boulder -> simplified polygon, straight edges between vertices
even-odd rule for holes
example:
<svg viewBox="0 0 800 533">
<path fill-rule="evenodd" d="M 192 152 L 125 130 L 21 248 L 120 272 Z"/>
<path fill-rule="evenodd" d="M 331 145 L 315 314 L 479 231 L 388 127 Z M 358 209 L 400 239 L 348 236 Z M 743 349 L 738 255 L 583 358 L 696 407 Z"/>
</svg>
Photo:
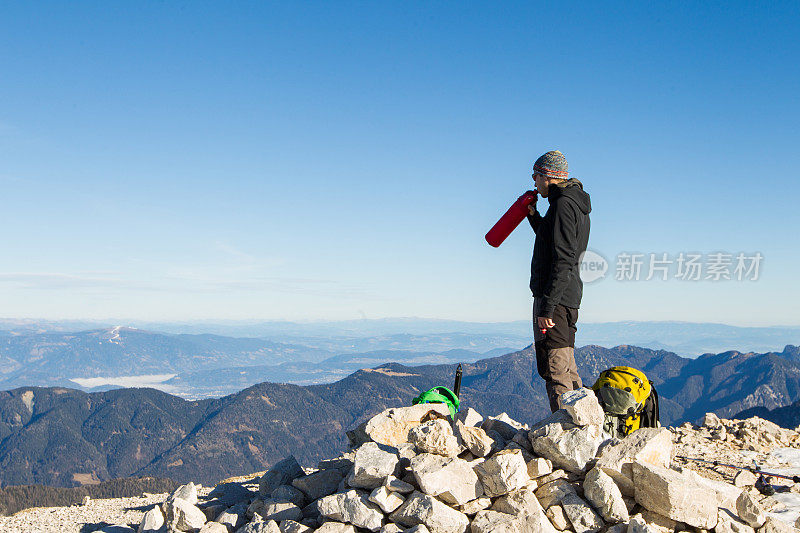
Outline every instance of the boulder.
<svg viewBox="0 0 800 533">
<path fill-rule="evenodd" d="M 641 428 L 619 441 L 604 447 L 601 452 L 595 466 L 601 469 L 612 478 L 619 487 L 624 496 L 634 496 L 632 466 L 635 461 L 647 463 L 667 469 L 671 463 L 671 456 L 673 448 L 672 434 L 667 428 Z"/>
<path fill-rule="evenodd" d="M 339 493 L 323 497 L 317 503 L 320 514 L 324 517 L 343 522 L 375 532 L 379 531 L 382 526 L 383 514 L 374 504 L 370 503 L 366 496 L 360 494 L 354 490 L 343 493 Z"/>
<path fill-rule="evenodd" d="M 627 533 L 661 533 L 658 528 L 647 523 L 641 514 L 638 514 L 631 518 L 628 524 Z"/>
<path fill-rule="evenodd" d="M 271 492 L 270 499 L 281 502 L 290 502 L 300 507 L 304 506 L 306 498 L 302 491 L 294 486 L 290 485 L 282 485 Z M 304 477 L 296 479 L 293 483 L 300 479 L 304 479 Z M 312 500 L 317 498 L 311 498 Z"/>
<path fill-rule="evenodd" d="M 508 414 L 504 412 L 495 417 L 488 417 L 482 422 L 481 427 L 483 429 L 488 433 L 492 431 L 496 432 L 506 441 L 512 440 L 518 431 L 527 428 L 526 426 L 512 419 Z"/>
<path fill-rule="evenodd" d="M 757 476 L 751 472 L 747 470 L 741 470 L 734 476 L 733 483 L 736 487 L 741 488 L 754 486 L 757 480 Z"/>
<path fill-rule="evenodd" d="M 137 530 L 137 533 L 155 533 L 160 530 L 164 523 L 164 516 L 160 507 L 157 505 L 145 512 Z"/>
<path fill-rule="evenodd" d="M 392 475 L 386 477 L 383 484 L 389 491 L 403 493 L 410 493 L 414 491 L 415 487 L 411 484 L 399 479 Z"/>
<path fill-rule="evenodd" d="M 421 524 L 425 525 L 432 533 L 464 533 L 469 525 L 469 521 L 466 515 L 455 510 L 431 496 L 418 492 L 414 492 L 409 497 L 395 512 L 390 515 L 390 520 L 406 527 L 411 527 Z"/>
<path fill-rule="evenodd" d="M 681 473 L 648 463 L 638 461 L 633 463 L 633 480 L 636 502 L 649 510 L 677 521 L 685 523 L 701 529 L 711 529 L 716 525 L 718 508 L 716 495 L 712 492 L 705 489 L 690 477 Z"/>
<path fill-rule="evenodd" d="M 373 503 L 379 506 L 384 513 L 390 513 L 397 509 L 406 500 L 396 492 L 389 491 L 386 486 L 382 486 L 373 490 L 368 499 Z"/>
<path fill-rule="evenodd" d="M 757 533 L 794 533 L 792 527 L 787 523 L 775 517 L 770 515 L 766 519 L 762 527 L 758 529 Z"/>
<path fill-rule="evenodd" d="M 418 451 L 422 453 L 430 453 L 450 457 L 455 457 L 461 452 L 461 448 L 449 422 L 442 419 L 436 419 L 421 424 L 409 430 L 408 436 L 411 443 L 415 445 Z"/>
<path fill-rule="evenodd" d="M 764 526 L 767 517 L 762 507 L 752 494 L 747 491 L 742 491 L 736 502 L 736 514 L 746 523 L 754 529 L 758 529 Z"/>
<path fill-rule="evenodd" d="M 319 471 L 305 476 L 297 478 L 292 481 L 292 485 L 303 493 L 308 499 L 312 501 L 336 492 L 338 486 L 344 476 L 339 470 L 334 468 Z"/>
<path fill-rule="evenodd" d="M 620 490 L 609 475 L 605 473 L 602 469 L 594 467 L 587 475 L 583 484 L 584 494 L 586 498 L 598 511 L 604 520 L 610 523 L 627 522 L 629 519 L 629 514 Z"/>
<path fill-rule="evenodd" d="M 174 498 L 164 503 L 165 522 L 168 528 L 170 527 L 179 531 L 192 532 L 197 532 L 206 523 L 206 516 L 198 507 L 181 498 Z"/>
<path fill-rule="evenodd" d="M 271 494 L 273 490 L 283 485 L 291 484 L 293 480 L 306 474 L 293 456 L 289 456 L 274 465 L 263 475 L 259 481 L 259 494 L 263 496 Z"/>
<path fill-rule="evenodd" d="M 293 520 L 285 520 L 279 523 L 279 529 L 281 533 L 309 533 L 314 530 L 311 528 Z"/>
<path fill-rule="evenodd" d="M 388 523 L 382 527 L 379 533 L 401 533 L 405 530 L 396 524 L 395 524 L 391 522 Z"/>
<path fill-rule="evenodd" d="M 353 525 L 343 523 L 334 521 L 328 521 L 321 524 L 319 528 L 317 528 L 315 533 L 357 533 Z"/>
<path fill-rule="evenodd" d="M 492 504 L 492 499 L 484 496 L 471 501 L 459 507 L 459 510 L 463 513 L 469 516 L 473 516 L 478 512 L 489 508 Z"/>
<path fill-rule="evenodd" d="M 464 425 L 470 427 L 479 427 L 483 420 L 483 416 L 474 409 L 469 407 L 458 412 L 456 416 L 456 420 L 460 422 Z"/>
<path fill-rule="evenodd" d="M 418 404 L 413 406 L 388 409 L 373 417 L 353 430 L 346 432 L 352 446 L 357 447 L 366 442 L 371 441 L 390 446 L 398 447 L 402 444 L 409 442 L 408 434 L 411 429 L 426 421 L 438 418 L 445 419 L 450 415 L 448 407 L 444 404 Z"/>
<path fill-rule="evenodd" d="M 230 482 L 223 482 L 214 487 L 207 496 L 208 500 L 213 500 L 227 507 L 230 507 L 250 499 L 258 495 L 240 483 Z"/>
<path fill-rule="evenodd" d="M 430 533 L 430 532 L 426 526 L 422 524 L 418 524 L 418 525 L 412 527 L 407 530 L 406 529 L 406 533 Z"/>
<path fill-rule="evenodd" d="M 722 427 L 722 423 L 719 417 L 713 412 L 709 412 L 704 415 L 700 421 L 700 425 L 712 429 L 716 429 Z"/>
<path fill-rule="evenodd" d="M 586 387 L 566 392 L 561 395 L 562 408 L 567 412 L 575 425 L 582 426 L 593 425 L 602 426 L 604 422 L 604 412 L 593 390 Z"/>
<path fill-rule="evenodd" d="M 286 520 L 300 521 L 303 517 L 302 509 L 292 502 L 280 502 L 270 498 L 265 500 L 258 500 L 247 509 L 254 514 L 258 514 L 265 521 L 273 520 L 279 522 Z"/>
<path fill-rule="evenodd" d="M 390 452 L 383 449 L 376 442 L 367 442 L 358 448 L 355 453 L 353 470 L 347 479 L 347 482 L 350 487 L 373 489 L 379 487 L 387 476 L 394 474 L 398 466 L 399 458 L 396 454 Z"/>
<path fill-rule="evenodd" d="M 483 495 L 483 487 L 476 472 L 468 462 L 456 457 L 450 458 L 432 454 L 422 454 L 411 460 L 410 468 L 421 490 L 426 494 L 437 497 L 447 503 L 454 505 L 462 505 Z"/>
<path fill-rule="evenodd" d="M 540 457 L 536 457 L 527 462 L 528 475 L 533 479 L 539 478 L 548 474 L 552 473 L 553 469 L 552 466 L 552 462 L 547 459 Z"/>
<path fill-rule="evenodd" d="M 493 445 L 493 442 L 482 428 L 478 427 L 466 426 L 457 420 L 455 433 L 457 437 L 473 456 L 478 457 L 484 457 L 490 453 Z"/>
<path fill-rule="evenodd" d="M 565 428 L 561 422 L 547 425 L 536 430 L 531 431 L 529 435 L 533 449 L 537 454 L 551 460 L 552 463 L 572 472 L 581 473 L 586 467 L 588 462 L 594 458 L 600 447 L 607 439 L 600 426 L 589 426 Z"/>
<path fill-rule="evenodd" d="M 244 503 L 240 503 L 225 510 L 216 517 L 215 521 L 224 525 L 233 530 L 243 525 L 246 521 L 247 517 L 246 512 L 248 507 Z"/>
<path fill-rule="evenodd" d="M 199 533 L 229 533 L 228 528 L 224 525 L 220 523 L 212 521 L 213 522 L 207 522 L 199 531 Z"/>
<path fill-rule="evenodd" d="M 539 487 L 535 490 L 535 494 L 543 508 L 547 509 L 552 506 L 558 504 L 569 494 L 577 494 L 575 488 L 566 479 L 558 478 Z"/>
<path fill-rule="evenodd" d="M 726 509 L 734 513 L 736 512 L 736 502 L 742 491 L 740 488 L 725 482 L 710 479 L 700 475 L 694 471 L 689 469 L 684 469 L 685 474 L 690 477 L 698 484 L 714 494 L 719 508 Z"/>
<path fill-rule="evenodd" d="M 280 533 L 278 525 L 274 520 L 264 522 L 260 517 L 256 517 L 254 520 L 246 524 L 237 530 L 236 533 Z"/>
<path fill-rule="evenodd" d="M 553 525 L 557 530 L 562 531 L 567 530 L 570 526 L 565 514 L 561 505 L 556 504 L 549 507 L 545 512 L 547 517 Z"/>
<path fill-rule="evenodd" d="M 349 452 L 343 454 L 337 458 L 322 460 L 318 463 L 317 470 L 324 470 L 335 469 L 340 471 L 343 475 L 343 476 L 347 474 L 353 466 L 354 453 Z"/>
<path fill-rule="evenodd" d="M 725 510 L 720 510 L 718 517 L 718 522 L 714 529 L 715 533 L 754 533 L 754 529 L 745 523 L 739 520 L 736 516 Z"/>
<path fill-rule="evenodd" d="M 489 510 L 484 510 L 477 513 L 471 523 L 470 528 L 471 533 L 520 533 L 519 522 L 517 517 L 501 512 Z"/>
<path fill-rule="evenodd" d="M 604 526 L 603 520 L 586 501 L 581 498 L 575 493 L 571 493 L 564 496 L 560 504 L 575 533 L 595 533 L 601 530 Z"/>
<path fill-rule="evenodd" d="M 514 515 L 543 513 L 544 511 L 530 485 L 522 488 L 518 489 L 498 498 L 491 507 L 492 510 L 509 514 Z"/>
<path fill-rule="evenodd" d="M 173 492 L 169 496 L 166 501 L 169 502 L 179 498 L 192 505 L 196 505 L 198 501 L 197 487 L 194 483 L 190 482 L 180 486 Z"/>
<path fill-rule="evenodd" d="M 526 485 L 530 480 L 522 453 L 518 450 L 504 450 L 495 454 L 473 468 L 483 484 L 483 490 L 486 496 L 492 497 L 501 496 Z"/>
</svg>

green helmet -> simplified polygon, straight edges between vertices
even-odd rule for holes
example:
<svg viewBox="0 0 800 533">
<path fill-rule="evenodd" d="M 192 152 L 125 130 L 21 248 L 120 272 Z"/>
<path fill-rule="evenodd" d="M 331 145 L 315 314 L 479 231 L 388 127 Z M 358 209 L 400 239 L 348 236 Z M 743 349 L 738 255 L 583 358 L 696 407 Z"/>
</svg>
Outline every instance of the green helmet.
<svg viewBox="0 0 800 533">
<path fill-rule="evenodd" d="M 412 400 L 412 405 L 428 403 L 442 403 L 446 404 L 453 419 L 455 418 L 455 414 L 459 411 L 459 400 L 455 393 L 446 387 L 442 386 L 437 386 L 421 394 Z"/>
</svg>

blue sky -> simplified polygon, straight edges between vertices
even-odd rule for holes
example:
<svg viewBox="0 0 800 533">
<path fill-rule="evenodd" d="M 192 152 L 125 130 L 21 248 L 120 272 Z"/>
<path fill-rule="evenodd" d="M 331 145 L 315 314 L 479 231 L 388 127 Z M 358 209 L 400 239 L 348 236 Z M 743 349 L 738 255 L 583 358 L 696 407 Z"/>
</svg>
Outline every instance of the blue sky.
<svg viewBox="0 0 800 533">
<path fill-rule="evenodd" d="M 7 2 L 0 9 L 0 173 L 3 252 L 0 256 L 0 316 L 57 318 L 220 319 L 341 319 L 410 316 L 489 321 L 524 319 L 530 315 L 529 268 L 533 232 L 523 225 L 497 250 L 486 245 L 482 236 L 518 195 L 529 188 L 532 160 L 548 149 L 561 149 L 593 200 L 591 247 L 612 263 L 606 279 L 585 285 L 581 321 L 650 320 L 714 321 L 742 325 L 798 325 L 798 199 L 800 195 L 800 81 L 797 3 L 571 3 L 558 6 L 530 3 L 160 2 Z M 758 281 L 616 281 L 614 257 L 625 253 L 760 253 L 764 256 Z"/>
</svg>

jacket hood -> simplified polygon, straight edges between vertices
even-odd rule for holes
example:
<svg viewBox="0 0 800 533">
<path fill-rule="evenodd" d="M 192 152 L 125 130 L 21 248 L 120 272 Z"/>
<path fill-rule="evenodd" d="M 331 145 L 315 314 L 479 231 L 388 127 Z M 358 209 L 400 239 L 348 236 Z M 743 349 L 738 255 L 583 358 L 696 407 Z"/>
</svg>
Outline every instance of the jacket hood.
<svg viewBox="0 0 800 533">
<path fill-rule="evenodd" d="M 548 200 L 554 199 L 560 196 L 563 196 L 573 201 L 583 213 L 588 214 L 591 212 L 591 204 L 589 194 L 584 191 L 582 183 L 577 178 L 571 178 L 562 182 L 555 184 L 552 193 L 548 196 Z"/>
</svg>

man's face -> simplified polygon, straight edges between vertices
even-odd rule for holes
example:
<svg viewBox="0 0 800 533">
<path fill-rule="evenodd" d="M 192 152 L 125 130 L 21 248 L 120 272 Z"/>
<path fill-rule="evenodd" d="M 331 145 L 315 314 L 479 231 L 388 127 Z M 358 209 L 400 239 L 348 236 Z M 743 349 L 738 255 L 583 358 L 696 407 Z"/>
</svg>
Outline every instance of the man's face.
<svg viewBox="0 0 800 533">
<path fill-rule="evenodd" d="M 549 181 L 542 173 L 534 172 L 532 176 L 535 182 L 536 188 L 540 196 L 546 198 L 548 195 Z"/>
</svg>

